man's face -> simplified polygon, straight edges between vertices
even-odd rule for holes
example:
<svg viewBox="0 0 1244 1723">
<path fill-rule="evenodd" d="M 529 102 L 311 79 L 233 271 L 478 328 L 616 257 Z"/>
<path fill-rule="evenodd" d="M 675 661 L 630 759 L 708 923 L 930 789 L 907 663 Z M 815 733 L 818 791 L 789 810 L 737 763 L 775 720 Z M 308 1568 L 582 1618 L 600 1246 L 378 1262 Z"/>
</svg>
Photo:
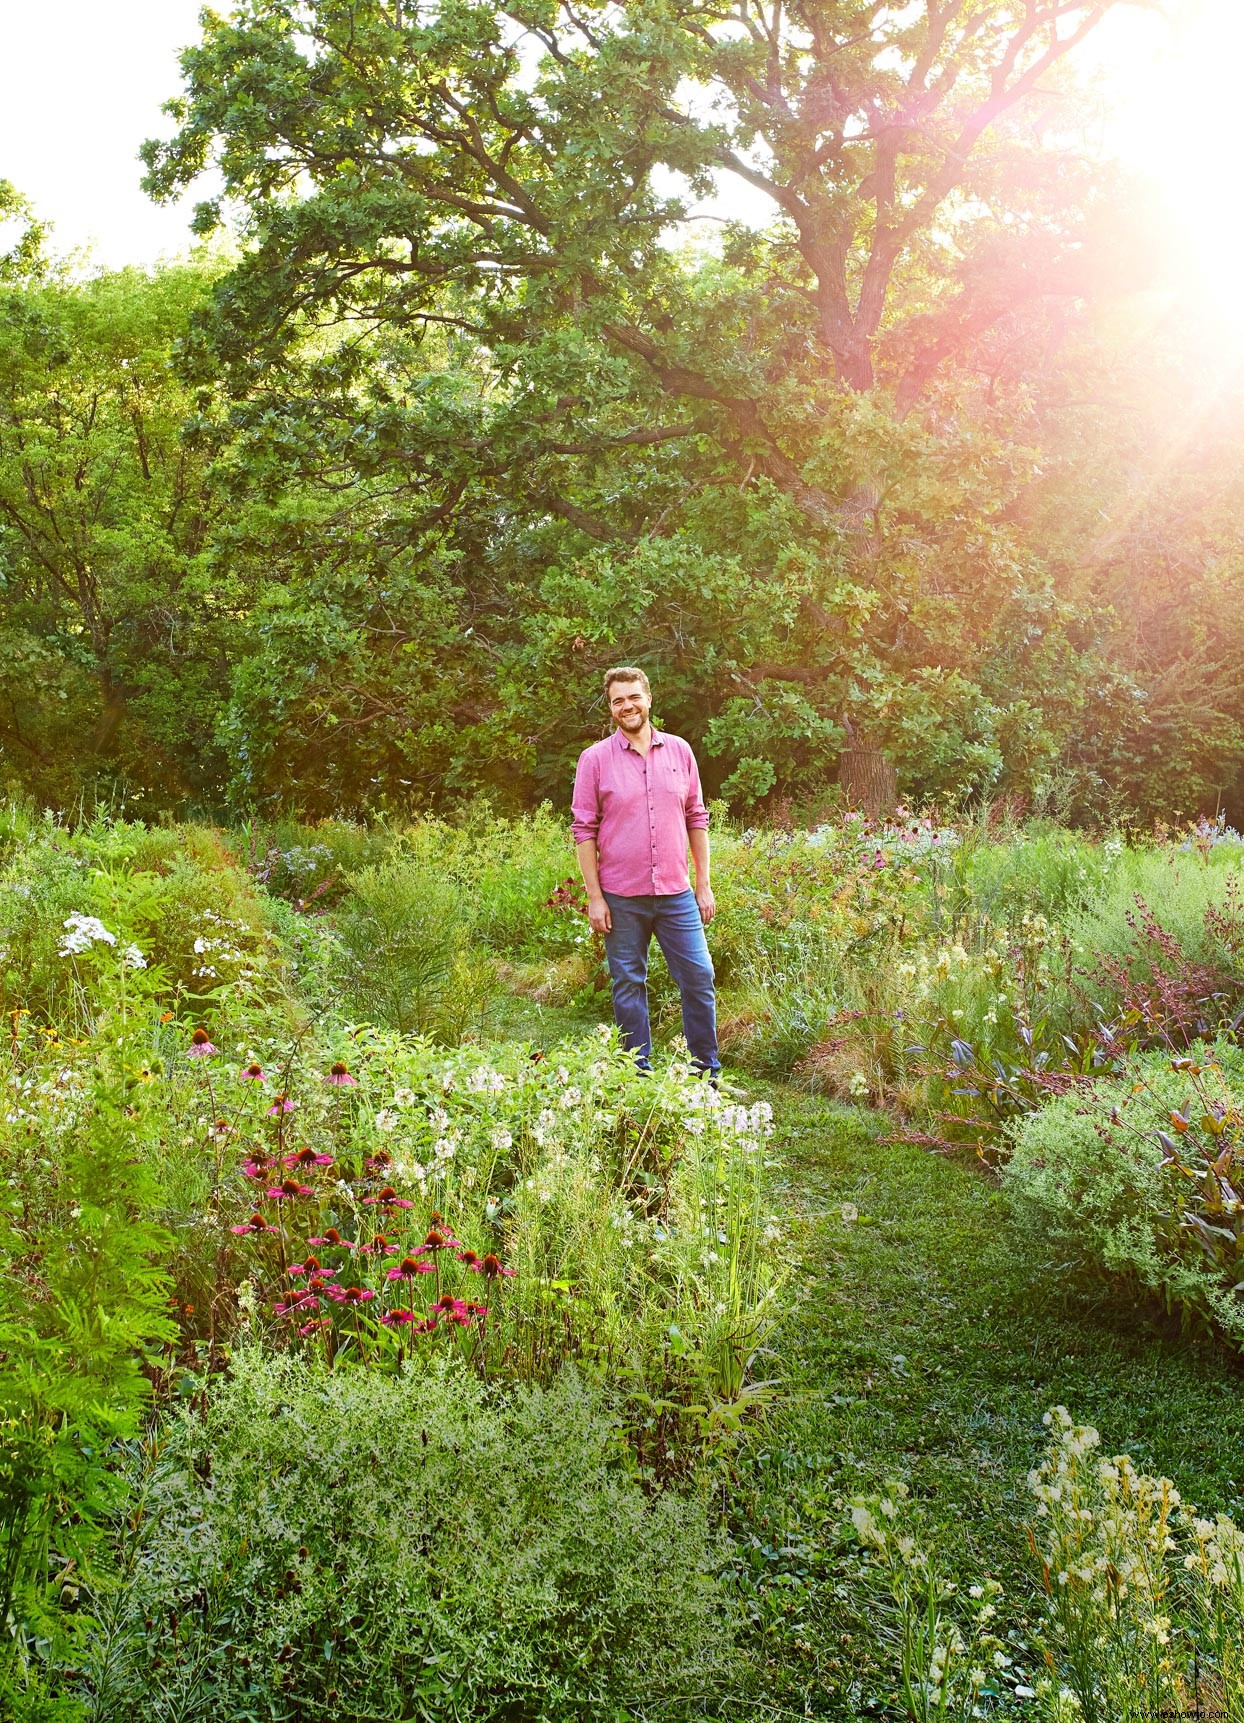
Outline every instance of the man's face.
<svg viewBox="0 0 1244 1723">
<path fill-rule="evenodd" d="M 628 735 L 640 732 L 647 720 L 651 705 L 651 698 L 638 681 L 615 681 L 609 688 L 609 699 L 611 716 L 618 728 Z"/>
</svg>

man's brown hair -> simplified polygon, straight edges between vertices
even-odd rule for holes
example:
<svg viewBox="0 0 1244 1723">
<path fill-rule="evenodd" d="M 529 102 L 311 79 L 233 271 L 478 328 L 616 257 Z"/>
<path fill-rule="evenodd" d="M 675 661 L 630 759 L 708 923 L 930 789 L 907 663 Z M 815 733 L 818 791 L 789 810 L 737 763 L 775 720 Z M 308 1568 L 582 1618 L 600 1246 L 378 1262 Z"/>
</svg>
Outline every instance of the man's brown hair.
<svg viewBox="0 0 1244 1723">
<path fill-rule="evenodd" d="M 648 678 L 643 669 L 632 666 L 620 666 L 608 669 L 605 673 L 604 684 L 607 700 L 609 696 L 612 683 L 620 681 L 636 681 L 640 683 L 645 693 L 651 697 L 651 690 Z"/>
</svg>

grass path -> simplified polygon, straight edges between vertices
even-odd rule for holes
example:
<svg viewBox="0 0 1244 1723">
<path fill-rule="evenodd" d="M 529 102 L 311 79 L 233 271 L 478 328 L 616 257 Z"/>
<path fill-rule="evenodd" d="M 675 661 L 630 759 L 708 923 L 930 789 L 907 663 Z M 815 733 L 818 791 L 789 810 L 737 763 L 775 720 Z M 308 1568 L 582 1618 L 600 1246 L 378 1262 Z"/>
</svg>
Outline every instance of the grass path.
<svg viewBox="0 0 1244 1723">
<path fill-rule="evenodd" d="M 1185 1341 L 1116 1292 L 1078 1288 L 1013 1221 L 997 1184 L 971 1162 L 955 1163 L 908 1145 L 883 1143 L 888 1126 L 877 1115 L 817 1100 L 790 1089 L 770 1089 L 778 1122 L 772 1203 L 788 1222 L 800 1265 L 777 1350 L 796 1401 L 773 1422 L 749 1470 L 732 1519 L 748 1553 L 763 1711 L 812 1716 L 883 1715 L 870 1700 L 885 1689 L 875 1622 L 859 1619 L 859 1590 L 843 1583 L 854 1557 L 836 1532 L 842 1498 L 898 1478 L 908 1483 L 940 1558 L 964 1584 L 992 1573 L 1014 1598 L 1025 1591 L 1026 1473 L 1042 1443 L 1042 1412 L 1057 1402 L 1101 1430 L 1104 1447 L 1175 1478 L 1186 1499 L 1241 1516 L 1244 1494 L 1244 1375 L 1238 1361 L 1210 1345 Z"/>
</svg>

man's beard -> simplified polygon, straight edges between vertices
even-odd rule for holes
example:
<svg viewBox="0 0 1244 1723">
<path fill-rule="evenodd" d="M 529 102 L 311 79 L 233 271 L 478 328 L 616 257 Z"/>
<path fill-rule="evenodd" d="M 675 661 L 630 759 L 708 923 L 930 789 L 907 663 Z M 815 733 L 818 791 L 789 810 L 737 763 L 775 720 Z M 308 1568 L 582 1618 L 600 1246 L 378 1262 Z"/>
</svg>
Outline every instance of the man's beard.
<svg viewBox="0 0 1244 1723">
<path fill-rule="evenodd" d="M 621 717 L 617 720 L 621 728 L 628 729 L 637 729 L 642 727 L 647 715 L 641 712 L 634 715 Z"/>
</svg>

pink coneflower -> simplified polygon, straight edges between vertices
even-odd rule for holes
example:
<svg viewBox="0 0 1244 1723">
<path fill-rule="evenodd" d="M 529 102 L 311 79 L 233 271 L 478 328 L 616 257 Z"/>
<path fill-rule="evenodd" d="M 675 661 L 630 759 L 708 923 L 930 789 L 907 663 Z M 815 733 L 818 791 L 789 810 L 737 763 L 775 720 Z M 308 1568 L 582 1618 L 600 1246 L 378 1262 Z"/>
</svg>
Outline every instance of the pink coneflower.
<svg viewBox="0 0 1244 1723">
<path fill-rule="evenodd" d="M 272 1169 L 279 1164 L 276 1160 L 261 1153 L 255 1155 L 252 1159 L 244 1163 L 241 1170 L 245 1177 L 259 1181 L 265 1181 L 272 1173 Z"/>
<path fill-rule="evenodd" d="M 365 1158 L 362 1164 L 364 1173 L 369 1175 L 382 1173 L 392 1162 L 392 1158 L 385 1150 L 378 1150 L 372 1155 Z"/>
<path fill-rule="evenodd" d="M 268 1116 L 286 1113 L 295 1110 L 296 1103 L 286 1094 L 278 1094 L 272 1106 L 267 1109 Z"/>
<path fill-rule="evenodd" d="M 492 1253 L 487 1253 L 484 1257 L 482 1263 L 482 1271 L 486 1278 L 493 1279 L 500 1277 L 516 1277 L 517 1270 L 502 1265 L 498 1257 Z"/>
<path fill-rule="evenodd" d="M 269 1224 L 261 1214 L 255 1212 L 247 1223 L 230 1227 L 231 1232 L 237 1235 L 259 1233 L 272 1230 Z"/>
<path fill-rule="evenodd" d="M 458 1251 L 459 1261 L 468 1269 L 475 1272 L 482 1272 L 483 1262 L 479 1255 L 473 1250 L 468 1248 Z"/>
<path fill-rule="evenodd" d="M 398 1309 L 382 1314 L 379 1319 L 381 1324 L 390 1327 L 408 1326 L 412 1333 L 428 1333 L 434 1331 L 437 1325 L 435 1320 L 431 1318 L 426 1319 L 418 1317 L 412 1310 Z"/>
<path fill-rule="evenodd" d="M 357 1086 L 357 1079 L 349 1072 L 348 1068 L 343 1062 L 337 1061 L 331 1066 L 327 1080 L 330 1085 L 340 1087 Z"/>
<path fill-rule="evenodd" d="M 300 1337 L 309 1337 L 323 1330 L 331 1327 L 331 1318 L 322 1316 L 314 1318 L 309 1322 L 302 1326 L 297 1331 Z"/>
<path fill-rule="evenodd" d="M 432 1273 L 433 1269 L 431 1264 L 419 1260 L 412 1256 L 407 1256 L 402 1259 L 401 1263 L 387 1271 L 387 1279 L 392 1281 L 413 1279 L 416 1275 Z"/>
<path fill-rule="evenodd" d="M 336 1302 L 355 1306 L 375 1299 L 376 1293 L 370 1289 L 353 1286 L 345 1288 L 337 1287 L 328 1287 L 325 1294 Z"/>
<path fill-rule="evenodd" d="M 430 1309 L 431 1315 L 439 1320 L 446 1320 L 465 1327 L 471 1320 L 466 1302 L 457 1298 L 452 1294 L 446 1291 Z"/>
<path fill-rule="evenodd" d="M 416 1254 L 421 1254 L 429 1251 L 434 1253 L 447 1249 L 457 1249 L 461 1247 L 461 1242 L 449 1235 L 448 1231 L 442 1231 L 438 1226 L 432 1226 Z"/>
<path fill-rule="evenodd" d="M 344 1238 L 336 1227 L 329 1227 L 323 1236 L 308 1238 L 308 1244 L 317 1247 L 337 1247 L 349 1250 L 355 1248 L 355 1242 Z"/>
<path fill-rule="evenodd" d="M 320 1305 L 318 1297 L 307 1291 L 299 1290 L 286 1299 L 274 1304 L 274 1314 L 281 1317 L 306 1314 L 319 1311 Z"/>
<path fill-rule="evenodd" d="M 400 1198 L 391 1186 L 386 1185 L 377 1195 L 362 1198 L 363 1203 L 377 1205 L 387 1209 L 409 1209 L 413 1207 L 413 1203 L 409 1200 Z"/>
<path fill-rule="evenodd" d="M 399 1253 L 400 1246 L 389 1239 L 383 1234 L 376 1234 L 369 1244 L 363 1244 L 359 1246 L 361 1253 L 371 1255 L 389 1255 Z"/>
<path fill-rule="evenodd" d="M 253 1062 L 243 1069 L 240 1075 L 240 1080 L 251 1081 L 264 1081 L 264 1073 L 259 1063 Z"/>
<path fill-rule="evenodd" d="M 317 1166 L 329 1166 L 333 1164 L 333 1156 L 317 1152 L 309 1146 L 303 1148 L 284 1157 L 282 1164 L 287 1168 Z"/>
<path fill-rule="evenodd" d="M 226 1141 L 228 1136 L 235 1133 L 236 1128 L 225 1119 L 217 1119 L 212 1126 L 211 1134 L 216 1141 Z"/>
<path fill-rule="evenodd" d="M 282 1181 L 281 1185 L 272 1188 L 267 1192 L 268 1198 L 276 1200 L 291 1199 L 303 1197 L 309 1197 L 314 1194 L 312 1188 L 301 1184 L 291 1178 Z"/>
<path fill-rule="evenodd" d="M 488 1314 L 488 1306 L 471 1302 L 467 1302 L 467 1309 L 468 1315 L 482 1323 Z"/>
<path fill-rule="evenodd" d="M 204 1028 L 200 1027 L 193 1032 L 191 1039 L 191 1044 L 187 1050 L 187 1057 L 205 1057 L 217 1055 L 218 1049 L 211 1041 L 210 1036 Z"/>
<path fill-rule="evenodd" d="M 311 1276 L 323 1275 L 330 1278 L 335 1276 L 337 1270 L 323 1267 L 314 1255 L 308 1255 L 304 1262 L 290 1265 L 285 1272 L 292 1277 L 305 1274 Z"/>
</svg>

